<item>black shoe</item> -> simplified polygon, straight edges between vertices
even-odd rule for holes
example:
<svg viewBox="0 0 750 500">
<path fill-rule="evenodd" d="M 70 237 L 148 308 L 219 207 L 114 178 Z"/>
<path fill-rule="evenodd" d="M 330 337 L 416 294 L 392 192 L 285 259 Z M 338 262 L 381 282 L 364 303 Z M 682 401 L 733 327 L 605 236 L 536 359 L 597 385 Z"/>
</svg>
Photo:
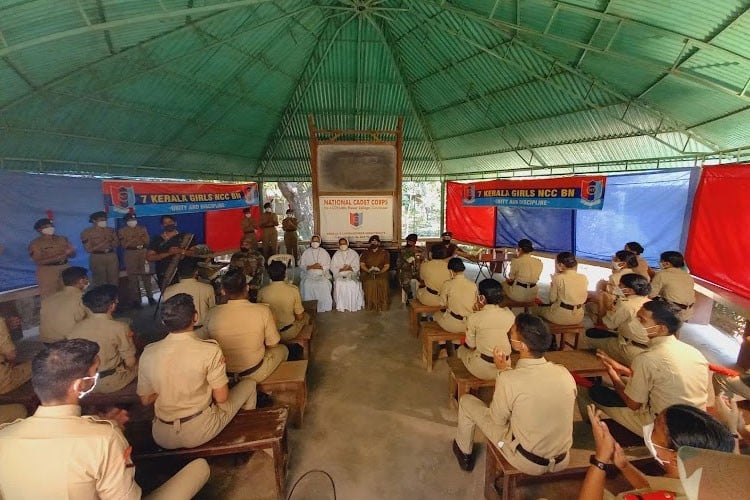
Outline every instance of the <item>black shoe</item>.
<svg viewBox="0 0 750 500">
<path fill-rule="evenodd" d="M 153 306 L 157 304 L 157 301 L 152 297 L 148 297 L 148 301 L 149 305 Z"/>
<path fill-rule="evenodd" d="M 269 394 L 259 391 L 257 393 L 257 399 L 256 408 L 267 408 L 273 406 L 273 399 Z"/>
<path fill-rule="evenodd" d="M 474 458 L 473 454 L 464 454 L 458 446 L 456 441 L 454 439 L 452 448 L 454 453 L 456 457 L 460 468 L 465 471 L 472 471 L 474 467 Z"/>
</svg>

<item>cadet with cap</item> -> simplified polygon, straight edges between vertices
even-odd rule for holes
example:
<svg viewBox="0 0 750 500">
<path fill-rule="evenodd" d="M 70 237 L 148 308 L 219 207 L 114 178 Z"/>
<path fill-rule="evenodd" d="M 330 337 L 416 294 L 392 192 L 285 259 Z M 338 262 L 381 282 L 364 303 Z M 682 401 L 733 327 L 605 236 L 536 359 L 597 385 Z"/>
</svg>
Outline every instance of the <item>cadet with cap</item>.
<svg viewBox="0 0 750 500">
<path fill-rule="evenodd" d="M 278 218 L 272 209 L 271 203 L 265 203 L 263 212 L 261 215 L 260 222 L 262 242 L 262 253 L 267 263 L 269 258 L 277 253 L 278 243 L 278 233 L 276 228 L 278 225 Z"/>
<path fill-rule="evenodd" d="M 503 288 L 508 298 L 514 301 L 521 302 L 532 302 L 536 299 L 538 290 L 537 284 L 543 268 L 543 265 L 541 260 L 531 255 L 534 249 L 531 241 L 527 239 L 522 239 L 518 241 L 518 256 L 511 260 L 508 276 L 508 280 L 502 283 Z"/>
<path fill-rule="evenodd" d="M 153 299 L 152 281 L 150 273 L 147 269 L 146 256 L 150 239 L 149 235 L 145 227 L 137 224 L 137 217 L 133 211 L 124 216 L 125 226 L 119 229 L 118 234 L 120 244 L 123 249 L 125 269 L 127 274 L 130 297 L 133 301 L 133 307 L 138 308 L 142 307 L 139 281 L 142 281 L 149 304 L 153 305 L 157 302 Z"/>
<path fill-rule="evenodd" d="M 241 222 L 241 228 L 244 238 L 249 242 L 250 248 L 257 249 L 258 244 L 257 239 L 256 230 L 258 226 L 258 221 L 254 218 L 250 208 L 248 207 L 243 209 L 243 218 Z"/>
<path fill-rule="evenodd" d="M 419 269 L 424 258 L 424 249 L 417 246 L 418 235 L 413 233 L 406 236 L 406 243 L 399 253 L 397 261 L 397 268 L 399 272 L 399 280 L 402 288 L 408 299 L 414 298 L 416 294 L 416 286 L 418 283 L 419 273 Z"/>
<path fill-rule="evenodd" d="M 286 252 L 294 257 L 295 263 L 298 263 L 299 258 L 298 247 L 298 234 L 297 232 L 299 223 L 297 218 L 294 216 L 294 212 L 292 208 L 289 208 L 286 212 L 286 216 L 282 222 L 282 228 L 284 232 L 284 241 Z"/>
<path fill-rule="evenodd" d="M 43 218 L 35 221 L 34 228 L 40 236 L 30 242 L 28 249 L 30 256 L 37 266 L 36 273 L 37 281 L 41 298 L 49 296 L 62 289 L 61 272 L 69 266 L 68 258 L 75 256 L 75 249 L 66 237 L 55 234 L 55 227 L 51 218 Z"/>
<path fill-rule="evenodd" d="M 63 270 L 62 277 L 64 288 L 52 295 L 43 299 L 41 303 L 39 333 L 41 342 L 50 343 L 65 339 L 76 324 L 84 319 L 88 313 L 82 301 L 83 292 L 89 285 L 89 281 L 86 268 L 75 266 Z"/>
<path fill-rule="evenodd" d="M 119 282 L 119 264 L 116 252 L 118 241 L 114 228 L 107 227 L 107 216 L 105 212 L 99 211 L 91 214 L 89 220 L 93 225 L 83 230 L 81 234 L 81 240 L 85 249 L 90 255 L 90 268 L 93 286 L 108 284 L 117 286 Z"/>
</svg>

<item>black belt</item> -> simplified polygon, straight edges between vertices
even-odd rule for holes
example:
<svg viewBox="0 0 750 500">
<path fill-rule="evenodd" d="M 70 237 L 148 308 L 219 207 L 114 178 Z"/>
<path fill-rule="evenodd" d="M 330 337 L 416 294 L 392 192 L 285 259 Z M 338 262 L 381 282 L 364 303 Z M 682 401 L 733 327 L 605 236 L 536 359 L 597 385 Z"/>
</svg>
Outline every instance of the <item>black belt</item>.
<svg viewBox="0 0 750 500">
<path fill-rule="evenodd" d="M 537 286 L 537 283 L 531 284 L 524 283 L 517 281 L 514 280 L 512 284 L 513 285 L 517 285 L 524 288 L 532 288 Z"/>
<path fill-rule="evenodd" d="M 294 324 L 294 323 L 287 325 L 279 329 L 279 332 L 283 332 L 291 328 Z"/>
<path fill-rule="evenodd" d="M 451 311 L 448 311 L 451 316 L 461 321 L 464 320 L 464 316 L 459 315 Z"/>
<path fill-rule="evenodd" d="M 102 379 L 109 376 L 113 375 L 116 371 L 116 369 L 114 368 L 112 369 L 106 370 L 98 372 L 99 374 L 99 379 Z"/>
<path fill-rule="evenodd" d="M 683 310 L 685 310 L 690 308 L 694 305 L 692 304 L 687 305 L 679 303 L 672 301 L 668 301 L 672 304 L 678 307 Z"/>
<path fill-rule="evenodd" d="M 494 360 L 493 356 L 490 356 L 483 353 L 480 353 L 480 358 L 490 363 L 493 363 L 494 365 Z"/>
<path fill-rule="evenodd" d="M 181 424 L 185 423 L 197 417 L 202 414 L 205 410 L 205 409 L 186 417 L 179 418 L 173 421 L 167 421 L 162 419 L 158 417 L 156 418 L 162 423 L 170 425 L 176 423 L 174 422 L 178 422 Z"/>
<path fill-rule="evenodd" d="M 44 266 L 53 266 L 64 265 L 68 263 L 67 259 L 62 261 L 52 262 L 51 263 L 41 264 Z"/>
<path fill-rule="evenodd" d="M 253 373 L 259 369 L 263 363 L 263 358 L 259 363 L 254 366 L 243 371 L 238 373 L 231 372 L 227 372 L 227 375 L 231 377 L 236 379 L 249 375 Z"/>
<path fill-rule="evenodd" d="M 517 451 L 528 460 L 538 465 L 546 467 L 550 464 L 550 460 L 539 456 L 524 449 L 519 442 L 516 447 L 516 451 Z M 563 452 L 563 453 L 553 458 L 555 463 L 559 463 L 563 461 L 567 456 L 567 452 Z"/>
<path fill-rule="evenodd" d="M 95 251 L 89 252 L 92 254 L 108 254 L 113 252 L 113 250 L 107 250 L 105 251 Z"/>
<path fill-rule="evenodd" d="M 626 342 L 630 344 L 640 348 L 647 349 L 649 348 L 649 345 L 631 340 L 626 338 L 624 338 Z"/>
<path fill-rule="evenodd" d="M 572 305 L 561 302 L 560 305 L 562 308 L 573 311 L 574 310 L 579 309 L 583 306 L 582 304 L 576 305 Z"/>
<path fill-rule="evenodd" d="M 430 293 L 434 295 L 439 295 L 439 292 L 430 288 L 425 285 L 426 290 Z"/>
</svg>

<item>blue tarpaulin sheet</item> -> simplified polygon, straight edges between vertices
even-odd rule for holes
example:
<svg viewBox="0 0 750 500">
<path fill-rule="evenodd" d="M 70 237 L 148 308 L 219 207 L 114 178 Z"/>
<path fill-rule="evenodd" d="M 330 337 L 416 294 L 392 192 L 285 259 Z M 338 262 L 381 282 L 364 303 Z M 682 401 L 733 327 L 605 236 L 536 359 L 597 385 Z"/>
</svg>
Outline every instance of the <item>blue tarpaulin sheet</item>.
<svg viewBox="0 0 750 500">
<path fill-rule="evenodd" d="M 536 250 L 555 253 L 572 250 L 574 243 L 575 211 L 560 209 L 522 209 L 506 207 L 498 207 L 497 212 L 496 246 L 515 247 L 520 239 L 526 238 L 531 240 Z"/>
</svg>

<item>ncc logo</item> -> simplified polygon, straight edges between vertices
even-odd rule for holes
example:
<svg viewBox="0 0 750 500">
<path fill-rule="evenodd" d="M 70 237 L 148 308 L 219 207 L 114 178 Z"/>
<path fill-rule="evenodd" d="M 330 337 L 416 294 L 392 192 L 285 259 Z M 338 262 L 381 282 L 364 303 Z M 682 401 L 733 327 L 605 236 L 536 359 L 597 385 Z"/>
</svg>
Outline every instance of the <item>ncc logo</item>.
<svg viewBox="0 0 750 500">
<path fill-rule="evenodd" d="M 468 184 L 463 187 L 463 204 L 471 204 L 475 202 L 476 198 L 476 189 L 474 184 Z"/>
<path fill-rule="evenodd" d="M 129 187 L 121 186 L 119 187 L 112 187 L 110 190 L 110 194 L 112 201 L 112 205 L 115 211 L 121 213 L 128 213 L 130 208 L 134 207 L 136 202 L 134 190 L 132 186 Z"/>
<path fill-rule="evenodd" d="M 585 181 L 582 183 L 581 194 L 581 199 L 583 204 L 587 206 L 592 206 L 601 204 L 604 192 L 604 183 L 601 181 Z"/>
<path fill-rule="evenodd" d="M 349 217 L 349 219 L 350 225 L 356 228 L 361 226 L 363 222 L 363 213 L 361 212 L 350 212 Z"/>
</svg>

